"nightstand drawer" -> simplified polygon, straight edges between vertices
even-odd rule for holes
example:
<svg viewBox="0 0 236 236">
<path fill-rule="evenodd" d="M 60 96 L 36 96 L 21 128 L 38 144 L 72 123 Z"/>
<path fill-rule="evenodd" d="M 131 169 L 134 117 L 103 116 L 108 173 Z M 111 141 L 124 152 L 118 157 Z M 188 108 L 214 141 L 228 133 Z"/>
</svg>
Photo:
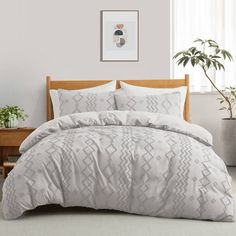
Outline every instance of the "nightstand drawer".
<svg viewBox="0 0 236 236">
<path fill-rule="evenodd" d="M 17 128 L 13 129 L 0 129 L 0 147 L 19 147 L 25 138 L 31 134 L 35 129 L 36 128 Z"/>
<path fill-rule="evenodd" d="M 9 170 L 8 166 L 3 166 L 4 162 L 5 162 L 8 160 L 8 156 L 12 155 L 16 156 L 20 156 L 19 149 L 19 147 L 24 140 L 35 130 L 35 128 L 31 128 L 25 127 L 27 128 L 16 128 L 12 129 L 4 128 L 0 128 L 0 168 L 1 166 L 6 174 L 6 172 L 7 167 Z"/>
<path fill-rule="evenodd" d="M 30 132 L 26 132 L 17 131 L 13 132 L 1 132 L 0 135 L 0 146 L 20 146 L 20 145 L 25 138 L 30 134 Z"/>
</svg>

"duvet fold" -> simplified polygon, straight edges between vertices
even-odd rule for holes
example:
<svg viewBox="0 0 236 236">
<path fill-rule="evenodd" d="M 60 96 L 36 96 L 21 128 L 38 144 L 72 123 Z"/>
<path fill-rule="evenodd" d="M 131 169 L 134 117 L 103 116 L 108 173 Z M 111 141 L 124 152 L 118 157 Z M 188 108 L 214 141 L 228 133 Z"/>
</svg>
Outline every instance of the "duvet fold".
<svg viewBox="0 0 236 236">
<path fill-rule="evenodd" d="M 16 219 L 26 211 L 41 205 L 52 204 L 59 204 L 66 207 L 73 206 L 91 207 L 97 209 L 113 209 L 136 214 L 176 218 L 184 218 L 205 219 L 217 221 L 234 221 L 234 200 L 231 193 L 231 179 L 222 160 L 212 150 L 212 137 L 208 131 L 201 127 L 171 116 L 153 113 L 139 112 L 107 111 L 105 112 L 98 112 L 78 113 L 66 116 L 47 122 L 34 131 L 22 144 L 20 148 L 22 155 L 15 167 L 8 176 L 3 187 L 3 199 L 2 206 L 3 214 L 6 219 Z"/>
<path fill-rule="evenodd" d="M 156 113 L 145 112 L 127 111 L 104 111 L 102 112 L 89 112 L 77 113 L 66 116 L 61 117 L 45 123 L 41 126 L 28 137 L 22 144 L 20 148 L 20 152 L 23 153 L 31 147 L 42 139 L 49 135 L 63 130 L 86 127 L 93 126 L 132 126 L 147 127 L 180 133 L 187 135 L 207 145 L 212 146 L 212 135 L 205 129 L 197 125 L 189 123 L 183 120 L 173 116 Z"/>
</svg>

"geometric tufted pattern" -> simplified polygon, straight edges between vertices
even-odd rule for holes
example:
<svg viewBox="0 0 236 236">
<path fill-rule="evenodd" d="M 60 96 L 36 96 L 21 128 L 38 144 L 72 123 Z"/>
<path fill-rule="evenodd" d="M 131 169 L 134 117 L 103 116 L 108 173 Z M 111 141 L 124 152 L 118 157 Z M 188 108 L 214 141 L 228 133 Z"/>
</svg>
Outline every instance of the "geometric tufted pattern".
<svg viewBox="0 0 236 236">
<path fill-rule="evenodd" d="M 54 204 L 59 204 L 63 206 L 81 206 L 99 209 L 114 209 L 131 213 L 165 217 L 205 219 L 220 221 L 233 221 L 234 211 L 234 202 L 231 192 L 231 179 L 222 160 L 215 154 L 212 148 L 186 134 L 153 127 L 148 127 L 142 124 L 147 123 L 147 115 L 135 113 L 138 121 L 143 122 L 136 126 L 114 125 L 116 122 L 120 124 L 119 112 L 102 113 L 102 117 L 111 125 L 90 125 L 73 128 L 69 128 L 68 122 L 74 118 L 82 115 L 73 115 L 66 122 L 64 118 L 58 118 L 65 121 L 63 129 L 44 136 L 39 132 L 40 139 L 24 153 L 6 179 L 3 189 L 3 214 L 6 219 L 12 219 L 21 216 L 26 210 L 33 209 L 39 205 Z M 92 117 L 87 114 L 83 114 L 83 125 L 87 119 L 90 124 L 94 122 Z M 61 121 L 55 120 L 48 124 L 51 130 L 55 129 L 54 124 Z M 137 123 L 132 117 L 132 122 Z"/>
<path fill-rule="evenodd" d="M 59 89 L 58 92 L 59 100 L 60 104 L 59 109 L 59 116 L 62 116 L 74 113 L 80 112 L 101 111 L 115 110 L 116 108 L 114 97 L 114 92 L 100 93 L 99 94 L 93 93 L 87 93 L 70 90 L 63 90 Z"/>
<path fill-rule="evenodd" d="M 180 106 L 180 93 L 176 92 L 176 93 L 163 94 L 157 95 L 152 95 L 140 96 L 128 95 L 124 96 L 124 95 L 115 94 L 115 99 L 118 110 L 129 111 L 138 111 L 153 112 L 158 113 L 167 114 L 179 117 L 182 117 Z"/>
</svg>

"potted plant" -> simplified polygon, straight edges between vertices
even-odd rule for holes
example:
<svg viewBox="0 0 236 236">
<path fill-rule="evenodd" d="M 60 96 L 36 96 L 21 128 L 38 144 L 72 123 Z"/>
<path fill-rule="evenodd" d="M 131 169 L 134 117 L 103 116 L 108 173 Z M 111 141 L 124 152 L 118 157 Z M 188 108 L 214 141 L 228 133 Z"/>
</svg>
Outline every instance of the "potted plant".
<svg viewBox="0 0 236 236">
<path fill-rule="evenodd" d="M 177 59 L 177 64 L 185 66 L 190 63 L 193 67 L 198 65 L 202 70 L 205 76 L 211 84 L 219 94 L 220 96 L 218 99 L 221 106 L 219 110 L 227 111 L 228 117 L 222 119 L 221 134 L 223 146 L 223 153 L 224 159 L 227 165 L 236 165 L 236 118 L 235 114 L 234 107 L 236 100 L 236 88 L 232 87 L 226 87 L 226 89 L 222 91 L 215 84 L 211 78 L 208 71 L 212 69 L 216 71 L 219 70 L 225 70 L 223 63 L 223 61 L 228 60 L 232 62 L 233 58 L 229 51 L 220 48 L 217 42 L 211 39 L 207 40 L 197 39 L 192 43 L 196 43 L 198 45 L 190 47 L 186 50 L 178 52 L 174 55 L 173 59 Z"/>
<path fill-rule="evenodd" d="M 28 117 L 24 112 L 24 110 L 17 106 L 8 106 L 7 104 L 7 106 L 0 108 L 0 125 L 1 127 L 10 128 L 14 128 L 18 126 L 18 121 L 21 120 L 25 120 L 26 117 Z"/>
</svg>

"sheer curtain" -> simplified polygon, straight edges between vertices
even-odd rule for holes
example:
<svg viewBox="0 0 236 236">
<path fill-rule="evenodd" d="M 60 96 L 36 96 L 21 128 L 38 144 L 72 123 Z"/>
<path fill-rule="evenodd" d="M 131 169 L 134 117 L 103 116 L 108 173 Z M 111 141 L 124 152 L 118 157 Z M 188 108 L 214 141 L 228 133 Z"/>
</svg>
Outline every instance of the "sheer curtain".
<svg viewBox="0 0 236 236">
<path fill-rule="evenodd" d="M 187 48 L 191 46 L 193 41 L 197 38 L 208 39 L 212 39 L 218 42 L 220 46 L 231 52 L 235 60 L 235 61 L 225 63 L 225 72 L 219 72 L 214 73 L 214 71 L 210 72 L 217 85 L 222 89 L 226 86 L 236 86 L 236 10 L 236 0 L 172 0 L 172 5 L 172 56 L 177 52 Z M 173 60 L 172 62 L 172 73 L 174 78 L 182 77 L 184 73 L 189 73 L 191 77 L 190 85 L 191 87 L 191 91 L 201 92 L 212 91 L 212 87 L 204 76 L 200 69 L 194 68 L 194 69 L 190 66 L 184 68 L 181 66 L 177 66 Z"/>
</svg>

